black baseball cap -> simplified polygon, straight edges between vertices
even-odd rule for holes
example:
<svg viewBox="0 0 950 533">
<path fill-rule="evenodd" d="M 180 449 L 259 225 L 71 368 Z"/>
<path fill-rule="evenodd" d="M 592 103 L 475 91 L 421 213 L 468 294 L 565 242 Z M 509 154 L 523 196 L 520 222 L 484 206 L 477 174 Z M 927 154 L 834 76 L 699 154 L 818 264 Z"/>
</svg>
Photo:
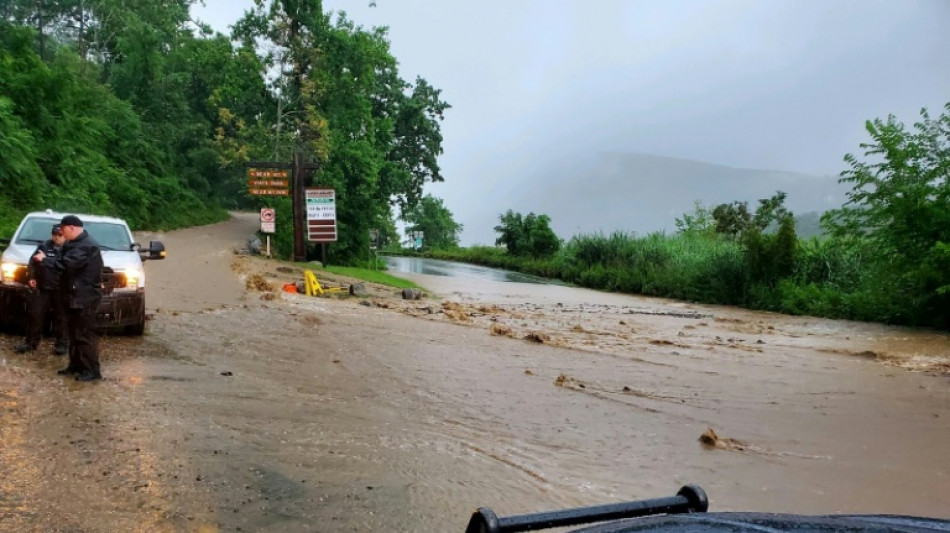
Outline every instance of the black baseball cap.
<svg viewBox="0 0 950 533">
<path fill-rule="evenodd" d="M 52 227 L 51 233 L 55 235 L 63 235 L 62 231 L 61 224 L 54 224 Z"/>
<path fill-rule="evenodd" d="M 74 215 L 65 215 L 62 219 L 59 226 L 70 226 L 83 227 L 83 223 L 80 218 Z"/>
</svg>

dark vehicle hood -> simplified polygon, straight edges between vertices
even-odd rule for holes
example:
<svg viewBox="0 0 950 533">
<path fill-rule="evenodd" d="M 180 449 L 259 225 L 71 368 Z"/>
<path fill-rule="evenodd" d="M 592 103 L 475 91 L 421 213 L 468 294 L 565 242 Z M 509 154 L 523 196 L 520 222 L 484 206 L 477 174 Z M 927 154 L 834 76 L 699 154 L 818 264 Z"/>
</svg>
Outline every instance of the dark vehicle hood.
<svg viewBox="0 0 950 533">
<path fill-rule="evenodd" d="M 793 531 L 797 533 L 859 532 L 873 533 L 880 532 L 950 532 L 950 520 L 890 515 L 842 515 L 814 516 L 762 513 L 694 513 L 629 519 L 573 530 L 576 533 L 631 533 L 635 532 L 740 533 L 751 532 L 764 533 Z"/>
</svg>

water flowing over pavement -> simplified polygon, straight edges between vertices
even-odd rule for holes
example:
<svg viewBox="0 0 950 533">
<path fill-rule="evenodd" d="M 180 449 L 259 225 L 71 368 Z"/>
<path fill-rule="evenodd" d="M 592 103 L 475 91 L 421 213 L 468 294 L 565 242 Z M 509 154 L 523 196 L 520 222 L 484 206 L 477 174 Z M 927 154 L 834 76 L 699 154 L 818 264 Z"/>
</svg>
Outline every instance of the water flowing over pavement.
<svg viewBox="0 0 950 533">
<path fill-rule="evenodd" d="M 261 260 L 233 254 L 256 228 L 256 216 L 242 214 L 223 224 L 160 234 L 170 253 L 166 261 L 147 263 L 149 327 L 145 338 L 109 337 L 102 342 L 104 382 L 82 385 L 54 374 L 64 363 L 46 350 L 35 358 L 13 354 L 14 335 L 0 337 L 0 531 L 461 531 L 474 507 L 485 505 L 505 514 L 669 495 L 686 483 L 698 483 L 710 494 L 711 509 L 814 513 L 898 513 L 950 518 L 950 341 L 947 334 L 601 293 L 572 288 L 406 274 L 440 297 L 405 302 L 379 287 L 367 298 L 319 298 L 245 289 L 248 280 L 265 280 L 275 287 L 300 275 Z M 711 428 L 719 438 L 698 440 Z"/>
</svg>

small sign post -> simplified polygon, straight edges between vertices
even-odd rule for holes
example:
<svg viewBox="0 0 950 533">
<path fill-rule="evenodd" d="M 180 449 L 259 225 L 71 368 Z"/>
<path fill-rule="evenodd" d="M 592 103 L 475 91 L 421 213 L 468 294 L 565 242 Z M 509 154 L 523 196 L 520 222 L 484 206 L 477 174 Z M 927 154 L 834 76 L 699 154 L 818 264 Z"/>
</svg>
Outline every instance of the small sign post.
<svg viewBox="0 0 950 533">
<path fill-rule="evenodd" d="M 372 262 L 374 271 L 377 267 L 378 260 L 378 256 L 377 251 L 379 243 L 379 231 L 375 229 L 371 229 L 369 232 L 369 248 L 372 253 L 373 257 L 368 257 Z"/>
<path fill-rule="evenodd" d="M 411 231 L 407 233 L 414 249 L 417 251 L 421 250 L 423 246 L 424 232 L 422 231 Z"/>
<path fill-rule="evenodd" d="M 266 243 L 266 255 L 271 258 L 270 243 L 270 234 L 275 233 L 276 229 L 275 210 L 272 208 L 262 208 L 260 214 L 261 228 L 261 232 L 265 233 Z"/>
</svg>

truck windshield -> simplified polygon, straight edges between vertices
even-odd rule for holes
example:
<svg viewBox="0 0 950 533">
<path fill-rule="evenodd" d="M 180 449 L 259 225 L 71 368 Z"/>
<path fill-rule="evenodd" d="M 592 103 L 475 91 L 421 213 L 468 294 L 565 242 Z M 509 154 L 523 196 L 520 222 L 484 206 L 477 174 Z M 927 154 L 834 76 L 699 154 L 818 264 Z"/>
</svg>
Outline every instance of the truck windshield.
<svg viewBox="0 0 950 533">
<path fill-rule="evenodd" d="M 100 246 L 101 250 L 129 250 L 132 243 L 127 229 L 123 224 L 90 221 L 84 223 L 84 228 Z M 32 217 L 25 222 L 16 239 L 16 244 L 40 244 L 50 239 L 52 226 L 58 223 L 59 219 Z"/>
</svg>

